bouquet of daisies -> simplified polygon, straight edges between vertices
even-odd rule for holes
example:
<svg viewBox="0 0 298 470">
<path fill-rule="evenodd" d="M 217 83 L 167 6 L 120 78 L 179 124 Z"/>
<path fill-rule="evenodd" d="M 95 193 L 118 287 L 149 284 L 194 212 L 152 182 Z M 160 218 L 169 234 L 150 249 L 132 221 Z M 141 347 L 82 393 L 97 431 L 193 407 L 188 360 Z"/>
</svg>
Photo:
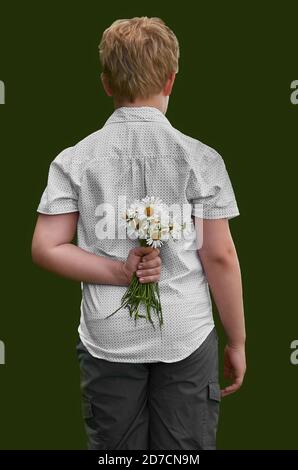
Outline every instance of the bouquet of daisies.
<svg viewBox="0 0 298 470">
<path fill-rule="evenodd" d="M 182 232 L 186 228 L 185 224 L 179 224 L 174 217 L 169 215 L 169 211 L 166 210 L 160 199 L 146 196 L 146 198 L 136 201 L 127 208 L 123 216 L 129 238 L 138 239 L 141 246 L 150 246 L 154 248 L 158 248 L 171 237 L 174 240 L 180 239 Z M 160 328 L 163 324 L 162 308 L 158 283 L 150 283 L 144 284 L 140 283 L 135 273 L 127 290 L 123 296 L 120 307 L 109 316 L 113 315 L 122 308 L 128 308 L 130 316 L 136 320 L 141 317 L 144 318 L 152 324 L 153 328 L 155 328 L 152 318 L 152 311 L 157 316 Z M 145 313 L 141 313 L 141 305 L 143 305 Z"/>
</svg>

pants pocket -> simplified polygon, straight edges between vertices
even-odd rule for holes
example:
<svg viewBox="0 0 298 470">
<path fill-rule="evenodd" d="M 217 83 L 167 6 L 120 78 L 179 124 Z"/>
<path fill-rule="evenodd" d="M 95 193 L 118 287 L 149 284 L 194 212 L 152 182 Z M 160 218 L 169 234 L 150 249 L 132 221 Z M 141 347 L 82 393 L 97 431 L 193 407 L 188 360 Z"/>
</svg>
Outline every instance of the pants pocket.
<svg viewBox="0 0 298 470">
<path fill-rule="evenodd" d="M 84 396 L 83 395 L 82 402 L 82 413 L 84 421 L 87 438 L 87 443 L 88 449 L 93 450 L 104 450 L 108 449 L 104 434 L 101 433 L 100 422 L 99 418 L 96 413 L 96 411 L 90 399 Z"/>
<path fill-rule="evenodd" d="M 220 404 L 221 399 L 221 395 L 219 383 L 214 381 L 209 381 L 207 388 L 207 397 L 205 405 L 205 410 L 204 431 L 203 435 L 204 449 L 215 450 L 216 448 L 216 437 L 218 425 Z"/>
</svg>

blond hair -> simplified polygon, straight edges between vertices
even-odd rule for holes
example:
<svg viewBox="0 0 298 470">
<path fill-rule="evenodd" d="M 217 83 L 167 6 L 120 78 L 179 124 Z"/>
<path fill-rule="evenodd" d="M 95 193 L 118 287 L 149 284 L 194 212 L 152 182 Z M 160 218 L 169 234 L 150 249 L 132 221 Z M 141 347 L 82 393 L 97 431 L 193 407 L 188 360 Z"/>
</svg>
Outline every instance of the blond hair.
<svg viewBox="0 0 298 470">
<path fill-rule="evenodd" d="M 104 31 L 99 47 L 100 60 L 104 74 L 107 78 L 115 99 L 120 101 L 125 99 L 132 102 L 137 98 L 148 98 L 153 95 L 160 93 L 170 75 L 178 72 L 179 46 L 178 40 L 172 30 L 159 18 L 155 17 L 149 18 L 145 16 L 128 19 L 120 19 L 113 22 L 111 26 Z"/>
</svg>

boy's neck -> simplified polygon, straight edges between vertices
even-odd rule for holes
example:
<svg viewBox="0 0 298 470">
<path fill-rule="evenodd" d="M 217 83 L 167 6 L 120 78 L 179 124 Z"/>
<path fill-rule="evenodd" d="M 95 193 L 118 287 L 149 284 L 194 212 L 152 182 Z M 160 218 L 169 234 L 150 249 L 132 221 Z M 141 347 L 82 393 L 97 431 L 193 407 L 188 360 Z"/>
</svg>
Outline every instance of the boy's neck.
<svg viewBox="0 0 298 470">
<path fill-rule="evenodd" d="M 124 101 L 120 102 L 118 102 L 114 100 L 114 108 L 116 109 L 120 107 L 143 107 L 147 106 L 150 107 L 154 107 L 161 111 L 164 115 L 166 113 L 167 109 L 168 101 L 167 97 L 166 97 L 162 95 L 157 95 L 149 99 L 144 100 L 138 99 L 133 102 Z"/>
</svg>

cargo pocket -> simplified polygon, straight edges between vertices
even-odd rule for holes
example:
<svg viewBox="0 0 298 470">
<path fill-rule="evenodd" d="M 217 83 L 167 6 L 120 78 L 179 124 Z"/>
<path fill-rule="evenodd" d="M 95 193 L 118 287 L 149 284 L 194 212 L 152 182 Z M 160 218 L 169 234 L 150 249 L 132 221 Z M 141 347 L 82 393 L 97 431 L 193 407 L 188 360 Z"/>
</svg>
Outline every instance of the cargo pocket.
<svg viewBox="0 0 298 470">
<path fill-rule="evenodd" d="M 82 401 L 82 414 L 84 419 L 88 419 L 93 417 L 93 411 L 91 402 L 86 398 L 83 398 Z"/>
<path fill-rule="evenodd" d="M 204 431 L 203 441 L 204 443 L 204 449 L 215 450 L 216 448 L 216 437 L 218 424 L 220 403 L 221 399 L 221 394 L 220 387 L 218 382 L 210 381 L 207 386 L 207 394 L 205 414 Z"/>
<path fill-rule="evenodd" d="M 92 403 L 88 398 L 83 396 L 82 401 L 82 414 L 84 419 L 85 429 L 87 437 L 87 443 L 88 449 L 93 450 L 107 450 L 107 445 L 105 441 L 105 437 L 101 431 L 100 425 L 100 421 L 97 416 L 96 411 Z"/>
</svg>

